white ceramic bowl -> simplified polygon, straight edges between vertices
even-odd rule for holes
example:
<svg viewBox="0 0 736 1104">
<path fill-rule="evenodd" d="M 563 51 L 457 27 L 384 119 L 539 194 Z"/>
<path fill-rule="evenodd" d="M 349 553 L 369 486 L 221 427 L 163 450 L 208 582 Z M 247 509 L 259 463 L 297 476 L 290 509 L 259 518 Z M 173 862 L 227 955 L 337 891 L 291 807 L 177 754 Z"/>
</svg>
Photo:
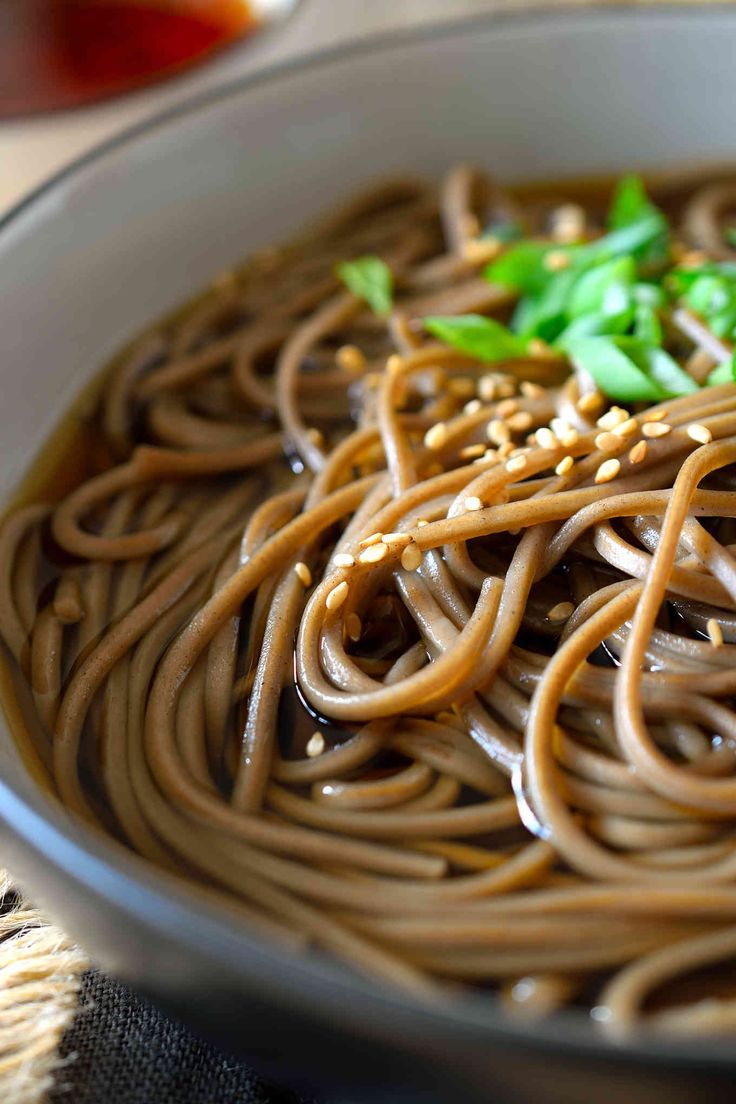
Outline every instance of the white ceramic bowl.
<svg viewBox="0 0 736 1104">
<path fill-rule="evenodd" d="M 478 161 L 506 180 L 730 159 L 736 155 L 735 9 L 710 7 L 690 10 L 604 10 L 487 18 L 337 50 L 227 88 L 108 144 L 55 179 L 8 216 L 0 228 L 1 499 L 7 497 L 49 431 L 86 380 L 124 340 L 254 247 L 285 239 L 314 213 L 370 177 L 406 169 L 436 175 L 456 159 Z M 353 1102 L 388 1080 L 394 1100 L 412 1085 L 419 1099 L 586 1101 L 598 1101 L 702 1100 L 705 1075 L 711 1100 L 733 1071 L 729 1050 L 702 1043 L 671 1047 L 637 1043 L 617 1052 L 606 1049 L 583 1019 L 563 1017 L 541 1026 L 508 1025 L 491 998 L 471 997 L 448 1009 L 421 1010 L 315 958 L 285 964 L 275 951 L 164 883 L 161 875 L 72 820 L 34 790 L 3 727 L 0 731 L 0 820 L 3 824 L 3 856 L 38 898 L 104 965 L 274 1073 L 319 1080 L 326 1094 L 347 1083 Z"/>
</svg>

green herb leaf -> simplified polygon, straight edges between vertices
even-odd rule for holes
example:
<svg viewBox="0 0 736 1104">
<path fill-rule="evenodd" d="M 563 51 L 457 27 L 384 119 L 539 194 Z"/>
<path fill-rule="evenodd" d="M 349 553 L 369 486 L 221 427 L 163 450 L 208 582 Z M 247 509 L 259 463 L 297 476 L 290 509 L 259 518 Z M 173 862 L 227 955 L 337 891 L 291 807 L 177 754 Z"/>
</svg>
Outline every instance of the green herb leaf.
<svg viewBox="0 0 736 1104">
<path fill-rule="evenodd" d="M 664 350 L 654 347 L 633 336 L 586 337 L 567 342 L 567 352 L 575 367 L 591 374 L 600 390 L 612 398 L 623 402 L 654 401 L 690 393 L 698 389 L 696 383 Z"/>
<path fill-rule="evenodd" d="M 631 402 L 643 401 L 654 402 L 666 397 L 661 387 L 654 381 L 619 347 L 614 339 L 606 337 L 586 337 L 567 342 L 567 352 L 576 369 L 585 371 L 592 376 L 600 390 L 610 397 L 620 401 Z"/>
<path fill-rule="evenodd" d="M 491 362 L 527 356 L 527 346 L 525 342 L 496 320 L 477 314 L 466 314 L 455 316 L 433 316 L 424 318 L 423 323 L 425 329 L 445 343 L 485 362 Z"/>
<path fill-rule="evenodd" d="M 727 361 L 720 364 L 710 372 L 706 380 L 706 386 L 716 386 L 728 383 L 736 382 L 736 354 Z"/>
<path fill-rule="evenodd" d="M 662 326 L 656 311 L 648 303 L 638 303 L 635 309 L 634 324 L 634 336 L 651 345 L 661 346 L 663 338 Z"/>
<path fill-rule="evenodd" d="M 657 210 L 648 198 L 642 179 L 638 175 L 632 174 L 621 178 L 616 187 L 608 215 L 608 224 L 610 228 L 617 229 L 638 222 L 644 217 Z"/>
<path fill-rule="evenodd" d="M 527 240 L 514 245 L 484 269 L 484 277 L 491 282 L 531 295 L 540 295 L 556 274 L 546 267 L 546 257 L 553 252 L 573 256 L 577 247 L 565 247 L 546 242 Z"/>
<path fill-rule="evenodd" d="M 636 266 L 632 257 L 625 256 L 602 263 L 583 273 L 577 280 L 572 290 L 567 307 L 568 316 L 574 319 L 589 314 L 616 315 L 630 307 L 632 296 L 632 288 L 636 278 Z"/>
<path fill-rule="evenodd" d="M 391 271 L 384 261 L 375 256 L 365 256 L 354 260 L 339 263 L 336 267 L 337 275 L 352 293 L 366 302 L 377 315 L 389 314 L 392 306 L 393 278 Z"/>
</svg>

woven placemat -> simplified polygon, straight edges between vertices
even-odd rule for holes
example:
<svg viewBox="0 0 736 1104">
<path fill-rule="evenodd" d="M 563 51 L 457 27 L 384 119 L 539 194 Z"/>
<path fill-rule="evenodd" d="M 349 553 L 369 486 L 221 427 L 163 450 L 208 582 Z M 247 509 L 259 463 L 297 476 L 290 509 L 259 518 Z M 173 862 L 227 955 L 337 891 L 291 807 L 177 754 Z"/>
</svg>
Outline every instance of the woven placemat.
<svg viewBox="0 0 736 1104">
<path fill-rule="evenodd" d="M 0 1104 L 249 1104 L 315 1104 L 265 1082 L 245 1065 L 215 1049 L 123 987 L 93 969 L 85 953 L 37 910 L 0 869 Z M 724 0 L 496 0 L 497 10 L 603 6 L 615 3 L 627 6 L 719 4 Z M 493 11 L 493 2 L 484 10 Z"/>
</svg>

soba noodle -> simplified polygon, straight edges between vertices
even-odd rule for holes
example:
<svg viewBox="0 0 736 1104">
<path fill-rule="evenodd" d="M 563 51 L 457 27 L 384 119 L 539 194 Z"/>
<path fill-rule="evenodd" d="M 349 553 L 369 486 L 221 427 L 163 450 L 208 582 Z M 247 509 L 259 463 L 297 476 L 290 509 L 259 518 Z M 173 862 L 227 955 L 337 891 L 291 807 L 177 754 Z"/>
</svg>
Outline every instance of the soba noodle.
<svg viewBox="0 0 736 1104">
<path fill-rule="evenodd" d="M 390 181 L 358 197 L 293 246 L 263 251 L 128 349 L 104 377 L 95 408 L 56 465 L 62 474 L 74 452 L 77 475 L 47 478 L 47 493 L 22 500 L 0 529 L 0 624 L 5 645 L 36 706 L 20 739 L 46 783 L 74 813 L 286 942 L 323 948 L 380 981 L 430 996 L 467 984 L 496 987 L 510 1008 L 545 1014 L 569 1003 L 595 1008 L 601 1028 L 619 1034 L 639 1024 L 667 1032 L 731 1032 L 736 1024 L 736 389 L 730 369 L 734 331 L 720 323 L 733 250 L 726 216 L 736 197 L 728 179 L 663 179 L 652 193 L 679 229 L 660 251 L 634 243 L 618 269 L 601 267 L 620 259 L 602 226 L 601 191 L 571 187 L 572 204 L 541 187 L 516 198 L 463 165 L 436 188 L 411 179 Z M 582 297 L 579 260 L 599 249 L 585 293 L 598 313 L 580 334 L 629 357 L 621 372 L 651 368 L 640 393 L 619 406 L 616 371 L 608 388 L 580 351 L 605 348 L 547 335 L 539 298 L 518 308 L 519 288 L 494 277 L 497 258 L 522 258 L 519 241 L 530 243 L 548 276 L 570 271 L 566 295 Z M 497 355 L 473 354 L 447 321 L 460 316 L 499 343 Z M 629 180 L 617 202 L 640 207 L 624 227 L 659 216 Z M 689 276 L 720 280 L 703 310 L 694 308 Z M 623 323 L 608 302 L 622 287 L 637 303 Z M 521 314 L 532 309 L 543 322 L 520 346 Z"/>
</svg>

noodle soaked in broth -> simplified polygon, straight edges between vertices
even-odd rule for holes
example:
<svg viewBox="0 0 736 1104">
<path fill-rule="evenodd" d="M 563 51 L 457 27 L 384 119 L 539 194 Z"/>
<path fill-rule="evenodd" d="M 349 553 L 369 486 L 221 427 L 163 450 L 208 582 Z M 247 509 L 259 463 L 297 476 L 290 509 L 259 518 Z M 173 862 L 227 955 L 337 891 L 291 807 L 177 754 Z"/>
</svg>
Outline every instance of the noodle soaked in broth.
<svg viewBox="0 0 736 1104">
<path fill-rule="evenodd" d="M 432 997 L 466 984 L 495 987 L 509 1006 L 544 1015 L 570 1002 L 592 1008 L 606 1031 L 731 1032 L 736 1024 L 736 714 L 736 488 L 736 387 L 733 383 L 729 207 L 736 194 L 728 173 L 661 178 L 651 192 L 673 225 L 672 237 L 636 241 L 637 229 L 661 217 L 631 181 L 621 188 L 613 228 L 604 226 L 609 189 L 585 183 L 505 192 L 479 171 L 460 165 L 437 187 L 408 178 L 386 182 L 351 201 L 296 244 L 262 252 L 129 347 L 100 381 L 44 480 L 36 471 L 0 531 L 0 627 L 30 706 L 18 736 L 36 773 L 72 812 L 284 939 L 317 945 L 378 980 Z M 533 295 L 497 274 L 524 258 Z M 548 306 L 566 270 L 565 326 Z M 611 311 L 611 295 L 629 296 L 623 315 Z"/>
</svg>

